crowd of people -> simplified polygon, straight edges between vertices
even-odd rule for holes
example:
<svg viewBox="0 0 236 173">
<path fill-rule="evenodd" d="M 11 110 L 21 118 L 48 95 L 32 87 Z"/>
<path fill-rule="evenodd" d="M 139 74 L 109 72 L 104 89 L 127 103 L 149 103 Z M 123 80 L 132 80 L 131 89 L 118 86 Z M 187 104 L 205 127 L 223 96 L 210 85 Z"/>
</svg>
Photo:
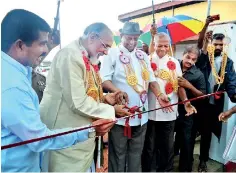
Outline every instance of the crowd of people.
<svg viewBox="0 0 236 173">
<path fill-rule="evenodd" d="M 47 78 L 35 74 L 35 69 L 51 49 L 57 46 L 60 41 L 47 41 L 55 39 L 50 35 L 51 29 L 45 20 L 33 13 L 22 9 L 18 9 L 8 12 L 1 24 L 1 41 L 2 85 L 1 89 L 2 99 L 2 130 L 1 135 L 2 145 L 14 143 L 67 131 L 80 127 L 91 127 L 89 129 L 12 148 L 2 150 L 1 168 L 3 172 L 45 172 L 95 172 L 96 164 L 94 157 L 96 137 L 108 133 L 108 145 L 109 151 L 108 172 L 169 172 L 173 171 L 173 166 L 175 153 L 179 153 L 179 172 L 191 172 L 194 160 L 193 155 L 195 141 L 198 131 L 201 135 L 199 172 L 206 172 L 212 132 L 220 139 L 222 121 L 226 121 L 235 112 L 236 106 L 223 113 L 224 99 L 224 93 L 192 102 L 187 100 L 219 91 L 225 91 L 232 102 L 236 102 L 236 73 L 232 61 L 224 49 L 225 34 L 207 31 L 208 25 L 213 21 L 210 15 L 207 19 L 204 27 L 200 34 L 197 46 L 186 46 L 182 57 L 177 59 L 169 55 L 171 38 L 165 33 L 157 33 L 157 28 L 153 25 L 150 31 L 152 36 L 150 47 L 143 42 L 142 49 L 137 48 L 138 39 L 142 32 L 138 23 L 134 22 L 126 22 L 120 31 L 121 43 L 113 48 L 113 35 L 111 29 L 103 23 L 93 23 L 86 28 L 80 37 L 58 51 L 54 56 Z M 181 101 L 186 102 L 181 105 L 170 106 Z"/>
</svg>

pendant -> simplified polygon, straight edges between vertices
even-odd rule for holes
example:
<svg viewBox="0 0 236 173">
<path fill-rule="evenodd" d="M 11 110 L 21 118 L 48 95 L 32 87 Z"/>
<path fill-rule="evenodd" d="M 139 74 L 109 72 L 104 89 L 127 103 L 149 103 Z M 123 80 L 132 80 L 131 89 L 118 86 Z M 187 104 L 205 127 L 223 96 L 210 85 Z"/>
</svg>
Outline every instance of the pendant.
<svg viewBox="0 0 236 173">
<path fill-rule="evenodd" d="M 178 82 L 179 81 L 175 80 L 172 82 L 172 86 L 175 93 L 176 92 L 178 91 L 178 86 L 179 88 L 178 83 Z"/>
<path fill-rule="evenodd" d="M 140 99 L 143 105 L 146 101 L 147 99 L 147 93 L 144 89 L 140 94 Z"/>
<path fill-rule="evenodd" d="M 136 86 L 138 83 L 137 77 L 134 75 L 129 75 L 128 74 L 127 79 L 128 84 L 132 86 Z"/>
<path fill-rule="evenodd" d="M 97 101 L 99 95 L 98 90 L 98 89 L 94 87 L 90 87 L 87 92 L 87 95 L 91 97 L 96 101 Z"/>
<path fill-rule="evenodd" d="M 150 76 L 149 75 L 149 71 L 147 69 L 143 69 L 142 72 L 142 76 L 143 80 L 148 81 Z"/>
<path fill-rule="evenodd" d="M 119 57 L 121 62 L 124 64 L 129 64 L 130 62 L 130 58 L 128 56 L 121 54 Z"/>
<path fill-rule="evenodd" d="M 166 80 L 170 78 L 170 75 L 168 71 L 162 69 L 160 72 L 160 78 L 164 80 Z"/>
<path fill-rule="evenodd" d="M 136 57 L 140 60 L 144 60 L 144 56 L 142 52 L 138 50 L 135 52 Z"/>
</svg>

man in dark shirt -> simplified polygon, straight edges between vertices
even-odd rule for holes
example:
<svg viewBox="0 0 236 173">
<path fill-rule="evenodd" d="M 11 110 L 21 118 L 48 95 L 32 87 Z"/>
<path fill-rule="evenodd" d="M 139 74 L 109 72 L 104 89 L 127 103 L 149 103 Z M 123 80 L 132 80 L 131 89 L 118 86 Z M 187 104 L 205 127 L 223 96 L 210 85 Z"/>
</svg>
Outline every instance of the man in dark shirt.
<svg viewBox="0 0 236 173">
<path fill-rule="evenodd" d="M 178 109 L 179 113 L 179 116 L 176 123 L 176 140 L 178 140 L 180 148 L 179 171 L 182 172 L 192 172 L 193 153 L 195 141 L 196 132 L 196 128 L 193 130 L 194 120 L 194 116 L 198 116 L 201 112 L 202 108 L 201 100 L 192 102 L 192 103 L 198 111 L 197 115 L 186 116 L 186 112 L 183 105 L 179 105 Z M 195 66 L 195 64 L 199 55 L 199 52 L 197 48 L 193 46 L 187 46 L 184 52 L 182 61 L 180 62 L 183 73 L 183 77 L 179 77 L 178 82 L 179 86 L 184 87 L 186 91 L 187 96 L 189 99 L 200 96 L 204 95 L 206 92 L 206 86 L 204 76 L 202 72 Z"/>
<path fill-rule="evenodd" d="M 212 68 L 209 59 L 207 50 L 208 42 L 211 41 L 215 48 L 214 57 L 216 70 L 216 74 L 220 74 L 222 68 L 221 63 L 223 59 L 222 53 L 223 49 L 223 41 L 225 37 L 223 34 L 219 33 L 212 35 L 212 31 L 206 32 L 208 33 L 201 32 L 201 35 L 205 34 L 204 40 L 201 41 L 205 44 L 198 44 L 199 48 L 202 48 L 201 54 L 198 59 L 196 66 L 201 70 L 204 75 L 207 89 L 207 93 L 211 93 L 213 92 L 225 90 L 232 102 L 236 102 L 236 75 L 234 67 L 233 62 L 229 57 L 227 60 L 225 70 L 225 75 L 223 83 L 217 84 L 215 80 L 214 75 L 212 75 Z M 211 142 L 212 132 L 220 139 L 221 133 L 221 129 L 222 123 L 218 119 L 218 115 L 223 111 L 224 103 L 224 94 L 218 96 L 213 96 L 208 99 L 205 105 L 206 109 L 204 113 L 205 115 L 203 120 L 201 124 L 203 130 L 201 135 L 200 154 L 200 162 L 199 166 L 198 171 L 203 172 L 207 172 L 207 167 L 206 163 L 209 158 L 209 151 Z M 201 46 L 203 45 L 203 49 Z"/>
</svg>

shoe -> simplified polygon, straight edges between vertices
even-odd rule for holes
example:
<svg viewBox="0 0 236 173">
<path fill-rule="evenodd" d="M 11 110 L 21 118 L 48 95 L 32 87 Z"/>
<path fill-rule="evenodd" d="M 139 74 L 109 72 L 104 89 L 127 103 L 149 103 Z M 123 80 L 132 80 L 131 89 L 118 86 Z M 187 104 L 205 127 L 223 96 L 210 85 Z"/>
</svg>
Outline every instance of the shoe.
<svg viewBox="0 0 236 173">
<path fill-rule="evenodd" d="M 205 161 L 200 161 L 200 163 L 198 167 L 198 172 L 207 172 L 207 165 Z"/>
</svg>

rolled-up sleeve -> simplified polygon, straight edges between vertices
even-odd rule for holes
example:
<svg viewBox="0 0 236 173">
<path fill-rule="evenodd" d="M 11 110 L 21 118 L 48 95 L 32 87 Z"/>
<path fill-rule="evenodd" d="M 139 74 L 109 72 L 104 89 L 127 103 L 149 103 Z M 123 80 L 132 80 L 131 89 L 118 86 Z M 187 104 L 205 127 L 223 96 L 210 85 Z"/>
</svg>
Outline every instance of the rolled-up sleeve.
<svg viewBox="0 0 236 173">
<path fill-rule="evenodd" d="M 113 76 L 114 72 L 114 64 L 111 56 L 107 55 L 105 55 L 102 57 L 101 64 L 100 73 L 102 80 L 102 82 L 109 81 L 107 80 L 112 81 Z"/>
<path fill-rule="evenodd" d="M 16 88 L 12 88 L 2 93 L 2 113 L 1 122 L 3 126 L 14 134 L 18 137 L 23 141 L 55 134 L 66 131 L 73 130 L 72 128 L 69 128 L 57 130 L 49 130 L 42 122 L 40 118 L 39 112 L 34 103 L 34 99 L 30 94 L 23 90 Z M 36 152 L 40 152 L 48 150 L 52 150 L 63 149 L 71 146 L 79 142 L 84 141 L 88 139 L 88 129 L 83 131 L 77 132 L 40 141 L 31 143 L 26 145 L 33 151 Z"/>
</svg>

